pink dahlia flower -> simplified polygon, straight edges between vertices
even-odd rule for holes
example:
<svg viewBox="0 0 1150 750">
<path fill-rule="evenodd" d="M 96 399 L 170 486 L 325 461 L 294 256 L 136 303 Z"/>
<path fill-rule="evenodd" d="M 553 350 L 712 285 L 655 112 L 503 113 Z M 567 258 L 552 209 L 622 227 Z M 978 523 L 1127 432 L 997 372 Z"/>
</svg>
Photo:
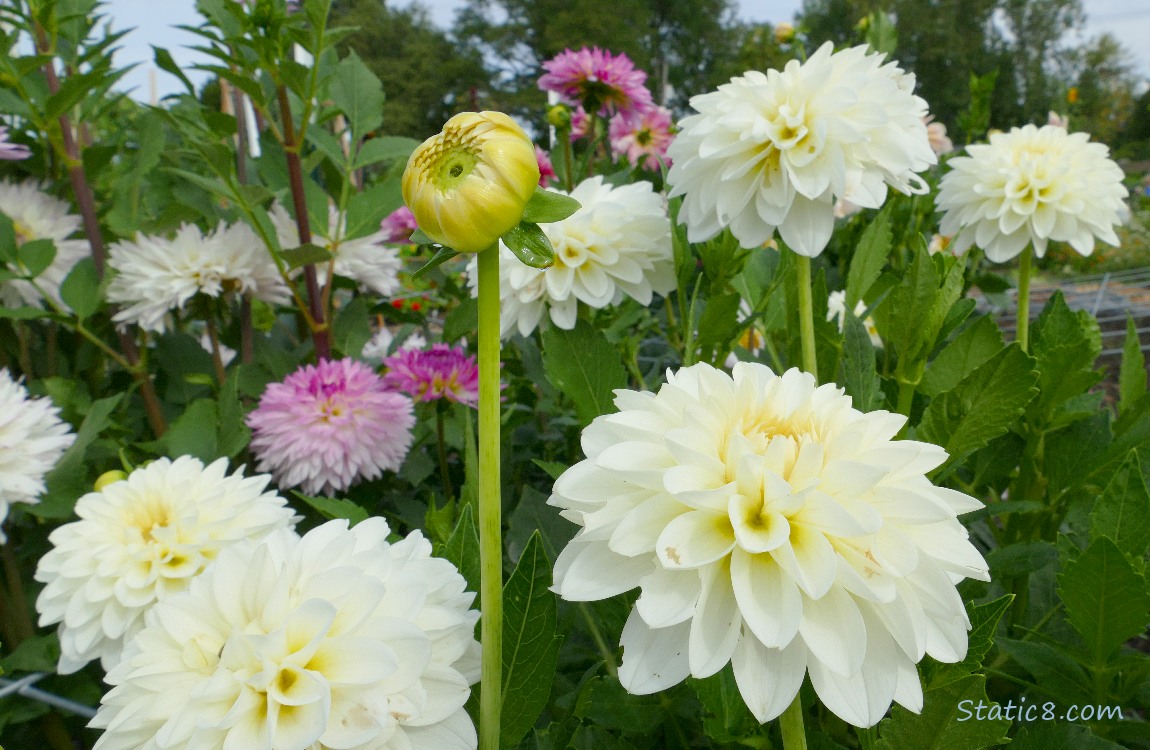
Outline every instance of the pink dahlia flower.
<svg viewBox="0 0 1150 750">
<path fill-rule="evenodd" d="M 540 173 L 539 186 L 544 188 L 557 179 L 557 175 L 552 162 L 547 152 L 542 149 L 538 146 L 535 146 L 535 154 Z"/>
<path fill-rule="evenodd" d="M 259 471 L 271 471 L 281 488 L 302 486 L 304 492 L 314 495 L 343 491 L 359 480 L 379 478 L 384 470 L 398 470 L 412 442 L 413 406 L 409 398 L 388 389 L 383 379 L 367 365 L 349 358 L 305 366 L 278 383 L 268 385 L 257 408 L 248 415 L 247 423 L 253 432 L 251 447 L 259 460 Z"/>
<path fill-rule="evenodd" d="M 582 106 L 578 106 L 572 113 L 571 117 L 570 134 L 570 140 L 573 142 L 588 135 L 590 123 L 590 119 L 586 111 Z"/>
<path fill-rule="evenodd" d="M 8 127 L 0 127 L 0 159 L 5 160 L 20 160 L 28 158 L 31 154 L 30 150 L 26 145 L 20 144 L 10 143 L 8 139 Z"/>
<path fill-rule="evenodd" d="M 566 50 L 542 65 L 547 72 L 538 80 L 539 89 L 557 92 L 563 101 L 570 105 L 583 105 L 589 111 L 596 111 L 603 115 L 609 115 L 615 112 L 643 110 L 652 107 L 651 93 L 645 88 L 647 73 L 636 68 L 625 54 L 613 55 L 608 51 L 584 47 L 578 51 Z"/>
<path fill-rule="evenodd" d="M 612 149 L 616 155 L 626 157 L 632 166 L 641 166 L 646 170 L 657 171 L 660 167 L 660 159 L 667 164 L 666 152 L 674 138 L 672 131 L 672 116 L 670 111 L 663 107 L 655 107 L 646 111 L 628 114 L 624 113 L 617 114 L 610 123 L 609 136 Z"/>
<path fill-rule="evenodd" d="M 388 369 L 383 381 L 389 386 L 409 394 L 417 401 L 430 401 L 442 398 L 477 408 L 479 393 L 479 380 L 476 360 L 462 349 L 441 343 L 434 345 L 428 350 L 403 349 L 385 360 L 384 364 Z"/>
<path fill-rule="evenodd" d="M 403 205 L 384 218 L 381 222 L 380 229 L 384 233 L 383 242 L 397 244 L 407 243 L 413 233 L 418 227 L 414 214 L 407 206 Z"/>
</svg>

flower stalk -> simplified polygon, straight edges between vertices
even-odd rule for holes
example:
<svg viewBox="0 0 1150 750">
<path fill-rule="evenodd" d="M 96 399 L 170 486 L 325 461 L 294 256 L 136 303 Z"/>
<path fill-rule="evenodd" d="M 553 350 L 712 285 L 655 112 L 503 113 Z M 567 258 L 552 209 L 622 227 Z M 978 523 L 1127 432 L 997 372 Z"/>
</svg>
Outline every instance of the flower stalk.
<svg viewBox="0 0 1150 750">
<path fill-rule="evenodd" d="M 479 523 L 481 578 L 481 628 L 482 662 L 479 733 L 479 750 L 499 750 L 502 698 L 502 560 L 500 470 L 500 414 L 499 393 L 500 329 L 499 247 L 495 245 L 477 255 L 479 283 L 478 297 L 479 437 Z"/>
<path fill-rule="evenodd" d="M 796 694 L 795 698 L 779 719 L 782 736 L 783 750 L 807 750 L 807 744 L 805 734 L 801 694 Z"/>
<path fill-rule="evenodd" d="M 812 375 L 818 380 L 817 359 L 815 344 L 811 282 L 811 267 L 810 258 L 796 253 L 796 274 L 798 295 L 803 369 Z"/>
<path fill-rule="evenodd" d="M 1029 295 L 1032 249 L 1028 245 L 1023 251 L 1020 258 L 1017 293 L 1018 291 L 1017 306 L 1017 321 L 1016 338 L 1023 352 L 1028 352 L 1029 326 Z"/>
</svg>

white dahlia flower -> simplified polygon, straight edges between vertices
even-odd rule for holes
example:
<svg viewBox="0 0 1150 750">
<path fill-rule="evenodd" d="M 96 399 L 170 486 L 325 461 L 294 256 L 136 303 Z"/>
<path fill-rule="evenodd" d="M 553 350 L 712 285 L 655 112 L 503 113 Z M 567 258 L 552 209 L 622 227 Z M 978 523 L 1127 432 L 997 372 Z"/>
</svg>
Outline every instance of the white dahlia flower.
<svg viewBox="0 0 1150 750">
<path fill-rule="evenodd" d="M 196 225 L 183 224 L 172 239 L 140 234 L 134 240 L 113 243 L 109 249 L 109 264 L 116 272 L 108 288 L 108 300 L 123 306 L 113 319 L 119 323 L 133 323 L 147 330 L 162 332 L 167 328 L 167 314 L 182 309 L 197 293 L 217 298 L 229 292 L 251 292 L 255 297 L 271 304 L 281 304 L 289 301 L 289 292 L 268 252 L 247 224 L 239 223 L 229 226 L 221 225 L 206 236 Z"/>
<path fill-rule="evenodd" d="M 258 543 L 231 546 L 184 592 L 149 610 L 144 628 L 106 679 L 112 686 L 91 725 L 105 729 L 96 750 L 221 750 L 467 750 L 477 745 L 475 728 L 463 707 L 479 674 L 478 644 L 472 635 L 479 613 L 469 609 L 475 594 L 465 592 L 465 581 L 449 561 L 431 557 L 431 545 L 417 531 L 393 545 L 386 540 L 390 531 L 384 519 L 370 518 L 349 531 L 346 521 L 331 521 L 300 538 L 283 529 Z"/>
<path fill-rule="evenodd" d="M 987 565 L 955 516 L 983 506 L 968 495 L 932 485 L 924 475 L 945 461 L 946 451 L 932 444 L 892 440 L 906 418 L 882 411 L 864 414 L 834 385 L 815 386 L 813 377 L 794 368 L 778 377 L 762 364 L 740 362 L 730 375 L 702 363 L 673 372 L 657 394 L 616 390 L 618 413 L 598 417 L 582 434 L 587 458 L 560 475 L 549 502 L 583 527 L 555 561 L 555 589 L 565 600 L 599 600 L 639 587 L 642 591 L 622 632 L 623 660 L 619 676 L 626 690 L 641 695 L 667 689 L 689 676 L 711 676 L 731 661 L 742 699 L 761 722 L 777 717 L 792 701 L 808 673 L 820 699 L 839 717 L 859 727 L 876 724 L 894 700 L 914 712 L 922 708 L 922 692 L 915 665 L 926 653 L 943 662 L 959 662 L 966 653 L 969 622 L 954 584 L 966 577 L 988 580 Z"/>
<path fill-rule="evenodd" d="M 526 337 L 536 328 L 545 310 L 558 328 L 574 329 L 579 301 L 597 309 L 621 302 L 626 295 L 647 306 L 655 293 L 666 295 L 676 287 L 670 224 L 662 198 L 644 181 L 618 187 L 606 184 L 599 175 L 581 182 L 570 194 L 582 207 L 565 220 L 540 226 L 555 249 L 554 265 L 542 271 L 522 264 L 504 245 L 500 244 L 501 335 L 505 337 L 517 330 Z M 474 296 L 477 292 L 476 258 L 472 258 L 467 275 Z"/>
<path fill-rule="evenodd" d="M 74 510 L 81 520 L 60 526 L 48 536 L 53 548 L 40 559 L 34 579 L 47 584 L 36 601 L 41 626 L 59 623 L 61 654 L 58 671 L 63 674 L 73 673 L 97 657 L 106 671 L 118 662 L 125 644 L 143 627 L 143 616 L 151 606 L 181 591 L 215 559 L 223 548 L 242 540 L 262 538 L 274 530 L 295 525 L 292 511 L 274 491 L 264 491 L 271 477 L 264 475 L 245 477 L 240 469 L 227 476 L 227 460 L 222 458 L 206 467 L 197 459 L 182 455 L 174 461 L 162 458 L 79 499 Z"/>
<path fill-rule="evenodd" d="M 840 290 L 832 292 L 828 297 L 826 321 L 834 321 L 841 333 L 845 326 L 846 303 L 845 291 Z M 862 321 L 873 346 L 877 348 L 883 348 L 883 341 L 879 335 L 873 317 L 869 316 Z M 853 308 L 853 315 L 860 318 L 866 311 L 866 304 L 860 299 Z"/>
<path fill-rule="evenodd" d="M 981 247 L 992 262 L 1007 262 L 1032 244 L 1038 257 L 1044 256 L 1049 240 L 1068 242 L 1081 255 L 1091 255 L 1096 238 L 1115 246 L 1120 243 L 1113 227 L 1121 223 L 1127 195 L 1121 168 L 1109 158 L 1108 146 L 1090 142 L 1087 133 L 1068 133 L 1063 127 L 1030 125 L 991 135 L 989 143 L 967 146 L 967 155 L 949 160 L 950 170 L 941 178 L 937 207 L 944 212 L 939 232 L 955 236 L 950 250 L 960 255 L 973 245 Z"/>
<path fill-rule="evenodd" d="M 56 254 L 51 264 L 35 279 L 35 283 L 57 304 L 63 304 L 59 296 L 59 286 L 78 261 L 89 254 L 87 241 L 80 239 L 67 239 L 81 227 L 81 218 L 71 213 L 65 202 L 43 192 L 38 184 L 32 181 L 13 183 L 0 178 L 0 209 L 14 224 L 17 246 L 30 240 L 51 239 L 56 247 Z M 41 294 L 27 280 L 0 281 L 0 304 L 11 307 L 26 305 L 42 306 Z"/>
<path fill-rule="evenodd" d="M 336 236 L 343 237 L 347 227 L 340 224 L 338 211 L 335 206 L 329 206 L 329 225 L 324 228 L 311 226 L 312 242 L 334 253 L 335 257 L 334 271 L 336 275 L 356 281 L 362 289 L 384 296 L 392 295 L 401 288 L 398 276 L 402 263 L 397 249 L 383 244 L 389 242 L 389 234 L 381 229 L 369 235 L 353 239 L 341 239 L 337 247 L 335 243 Z M 281 246 L 286 249 L 300 246 L 299 235 L 296 222 L 282 205 L 275 204 L 269 214 Z M 315 266 L 319 283 L 326 284 L 328 263 L 319 263 Z"/>
<path fill-rule="evenodd" d="M 0 369 L 0 544 L 6 541 L 2 525 L 8 514 L 10 505 L 16 503 L 36 504 L 45 489 L 45 477 L 55 466 L 63 454 L 73 444 L 75 437 L 68 424 L 59 418 L 59 409 L 47 398 L 31 398 L 24 386 L 12 379 L 8 371 Z"/>
<path fill-rule="evenodd" d="M 915 78 L 862 45 L 833 54 L 829 41 L 804 63 L 792 59 L 782 71 L 750 71 L 710 93 L 693 97 L 689 103 L 698 113 L 681 120 L 681 132 L 669 149 L 671 196 L 684 195 L 680 220 L 687 225 L 690 241 L 706 241 L 728 226 L 744 248 L 756 248 L 771 238 L 777 227 L 784 241 L 797 253 L 814 258 L 826 247 L 834 227 L 834 204 L 839 197 L 863 208 L 880 208 L 886 197 L 888 185 L 904 193 L 926 193 L 928 185 L 916 174 L 936 163 L 923 119 L 927 112 L 927 102 L 914 95 Z"/>
</svg>

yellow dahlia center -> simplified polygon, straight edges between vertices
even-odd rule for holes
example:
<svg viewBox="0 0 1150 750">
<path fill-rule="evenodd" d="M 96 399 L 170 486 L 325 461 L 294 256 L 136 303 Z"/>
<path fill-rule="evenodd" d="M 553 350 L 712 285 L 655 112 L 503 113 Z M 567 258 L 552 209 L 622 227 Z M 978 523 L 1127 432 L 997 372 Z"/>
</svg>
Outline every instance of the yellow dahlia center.
<svg viewBox="0 0 1150 750">
<path fill-rule="evenodd" d="M 15 232 L 16 245 L 19 246 L 28 241 L 34 238 L 34 232 L 29 226 L 19 221 L 13 221 L 14 232 Z"/>
<path fill-rule="evenodd" d="M 172 521 L 169 509 L 165 503 L 159 502 L 151 502 L 138 505 L 131 510 L 125 519 L 125 524 L 130 527 L 134 527 L 140 531 L 147 542 L 155 542 L 157 534 L 162 533 L 161 530 L 167 528 Z"/>
</svg>

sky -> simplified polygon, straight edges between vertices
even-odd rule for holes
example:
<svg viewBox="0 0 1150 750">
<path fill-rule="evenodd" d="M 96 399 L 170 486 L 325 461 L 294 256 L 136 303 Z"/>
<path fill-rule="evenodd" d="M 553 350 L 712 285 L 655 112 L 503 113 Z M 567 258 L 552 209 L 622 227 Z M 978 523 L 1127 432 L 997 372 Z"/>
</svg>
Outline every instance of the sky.
<svg viewBox="0 0 1150 750">
<path fill-rule="evenodd" d="M 122 42 L 122 48 L 117 57 L 117 64 L 139 63 L 136 69 L 126 76 L 121 87 L 134 89 L 133 96 L 144 101 L 150 100 L 153 78 L 159 96 L 179 90 L 180 84 L 169 74 L 155 70 L 151 45 L 169 48 L 177 62 L 185 69 L 198 60 L 196 54 L 180 47 L 196 43 L 197 37 L 173 27 L 177 25 L 194 25 L 198 23 L 193 0 L 105 0 L 104 8 L 115 28 L 136 27 Z M 1083 0 L 1088 22 L 1078 42 L 1103 32 L 1111 32 L 1133 53 L 1142 78 L 1150 78 L 1150 0 Z M 747 21 L 770 21 L 791 20 L 801 4 L 801 0 L 736 0 L 740 16 Z M 418 0 L 430 10 L 433 21 L 446 28 L 451 25 L 456 9 L 464 4 L 464 0 Z M 406 0 L 391 0 L 392 6 L 401 7 L 411 4 Z"/>
</svg>

